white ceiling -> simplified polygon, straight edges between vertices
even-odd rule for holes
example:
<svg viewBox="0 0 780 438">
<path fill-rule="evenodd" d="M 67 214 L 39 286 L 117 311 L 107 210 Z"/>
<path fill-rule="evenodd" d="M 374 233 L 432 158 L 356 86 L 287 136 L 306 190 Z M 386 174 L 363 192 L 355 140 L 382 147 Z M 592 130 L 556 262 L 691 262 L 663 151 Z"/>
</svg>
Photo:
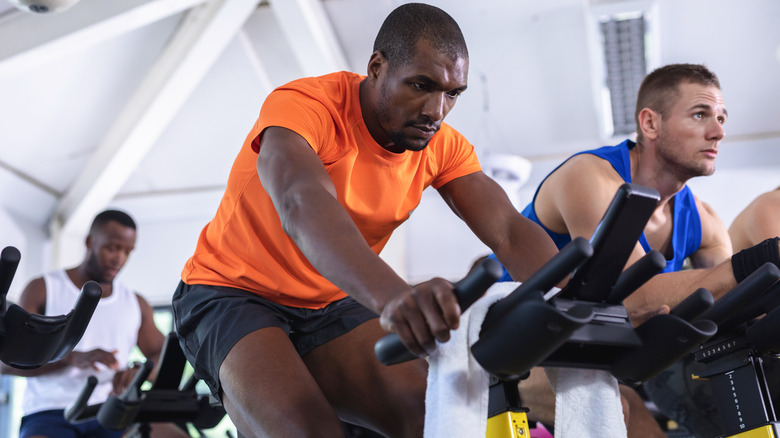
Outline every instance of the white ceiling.
<svg viewBox="0 0 780 438">
<path fill-rule="evenodd" d="M 212 216 L 234 157 L 254 121 L 265 95 L 274 87 L 301 76 L 343 69 L 364 73 L 376 31 L 387 13 L 403 1 L 391 0 L 82 0 L 69 10 L 54 15 L 36 15 L 16 10 L 8 0 L 0 0 L 0 208 L 44 230 L 59 226 L 82 231 L 95 212 L 109 205 L 123 205 L 142 221 L 172 222 Z M 431 0 L 452 14 L 461 25 L 469 45 L 471 64 L 469 91 L 463 95 L 448 121 L 472 140 L 481 156 L 500 153 L 523 154 L 542 169 L 572 152 L 611 141 L 604 136 L 599 43 L 594 31 L 597 16 L 606 11 L 645 9 L 651 16 L 651 66 L 674 62 L 704 62 L 720 76 L 730 116 L 720 169 L 762 169 L 762 175 L 780 175 L 780 26 L 780 2 L 773 0 L 671 0 L 611 1 L 559 0 Z"/>
</svg>

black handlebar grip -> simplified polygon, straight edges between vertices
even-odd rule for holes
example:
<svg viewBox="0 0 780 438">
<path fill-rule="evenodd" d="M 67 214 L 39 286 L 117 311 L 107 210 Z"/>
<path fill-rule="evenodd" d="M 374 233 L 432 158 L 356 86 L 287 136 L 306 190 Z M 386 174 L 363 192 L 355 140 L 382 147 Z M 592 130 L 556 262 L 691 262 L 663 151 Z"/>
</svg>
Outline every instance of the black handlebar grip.
<svg viewBox="0 0 780 438">
<path fill-rule="evenodd" d="M 486 259 L 462 279 L 455 284 L 453 291 L 463 312 L 485 293 L 489 287 L 495 283 L 503 274 L 503 268 L 496 260 Z M 408 361 L 417 358 L 404 345 L 397 334 L 391 333 L 378 340 L 375 346 L 375 354 L 383 365 L 392 365 Z"/>
<path fill-rule="evenodd" d="M 82 322 L 86 328 L 86 326 L 90 319 L 102 296 L 102 287 L 96 282 L 90 280 L 84 284 L 78 299 L 74 306 L 72 318 L 73 318 L 74 322 Z"/>
<path fill-rule="evenodd" d="M 493 259 L 485 259 L 471 272 L 462 279 L 455 283 L 453 291 L 455 295 L 462 312 L 469 308 L 476 300 L 483 296 L 488 289 L 503 276 L 503 268 L 500 263 Z"/>
<path fill-rule="evenodd" d="M 123 401 L 135 402 L 140 399 L 141 387 L 150 374 L 154 366 L 154 362 L 147 359 L 135 375 L 131 382 L 125 390 L 118 398 Z"/>
<path fill-rule="evenodd" d="M 621 273 L 608 295 L 607 302 L 611 304 L 619 304 L 647 281 L 666 267 L 666 260 L 662 254 L 656 250 L 652 250 Z"/>
<path fill-rule="evenodd" d="M 691 322 L 708 310 L 714 305 L 714 298 L 710 291 L 704 288 L 699 288 L 687 297 L 672 309 L 670 313 L 686 321 Z"/>
<path fill-rule="evenodd" d="M 12 246 L 8 246 L 0 252 L 0 301 L 5 302 L 5 297 L 9 290 L 21 257 L 20 251 L 16 248 Z M 5 311 L 3 307 L 0 311 Z"/>
<path fill-rule="evenodd" d="M 780 277 L 780 268 L 769 262 L 761 266 L 722 297 L 706 312 L 699 318 L 714 321 L 719 327 L 742 308 L 752 302 L 767 289 L 775 283 Z"/>
<path fill-rule="evenodd" d="M 98 382 L 98 379 L 94 376 L 90 374 L 85 385 L 74 402 L 65 410 L 64 417 L 68 422 L 73 423 L 83 419 L 83 415 L 87 407 L 88 401 Z"/>
<path fill-rule="evenodd" d="M 89 280 L 82 287 L 81 292 L 69 316 L 68 321 L 67 329 L 58 349 L 50 361 L 55 361 L 60 359 L 70 352 L 78 343 L 83 335 L 98 304 L 102 296 L 102 288 L 97 282 Z"/>
<path fill-rule="evenodd" d="M 527 299 L 530 293 L 545 293 L 565 278 L 578 266 L 593 254 L 593 248 L 587 240 L 581 237 L 577 237 L 561 249 L 559 253 L 554 256 L 511 293 L 491 306 L 483 324 L 483 331 L 486 324 L 490 325 L 493 321 L 498 321 Z"/>
</svg>

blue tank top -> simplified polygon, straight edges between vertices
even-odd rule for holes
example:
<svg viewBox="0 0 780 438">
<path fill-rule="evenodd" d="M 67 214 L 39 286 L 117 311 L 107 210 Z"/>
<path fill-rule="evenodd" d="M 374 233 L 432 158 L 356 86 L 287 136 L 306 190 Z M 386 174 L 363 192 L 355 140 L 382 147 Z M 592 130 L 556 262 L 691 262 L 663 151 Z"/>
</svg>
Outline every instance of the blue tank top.
<svg viewBox="0 0 780 438">
<path fill-rule="evenodd" d="M 667 260 L 666 267 L 660 272 L 675 272 L 681 270 L 684 260 L 699 249 L 702 237 L 701 221 L 693 194 L 687 185 L 675 195 L 673 206 L 673 221 L 672 244 L 674 250 L 672 260 Z M 630 162 L 629 150 L 635 146 L 634 142 L 627 140 L 617 146 L 606 146 L 593 150 L 580 152 L 572 156 L 588 153 L 604 159 L 610 163 L 626 183 L 631 183 Z M 521 212 L 524 216 L 539 224 L 550 236 L 556 245 L 560 249 L 571 241 L 571 235 L 556 233 L 548 229 L 542 224 L 535 212 L 534 205 L 539 189 L 538 187 L 532 202 Z M 646 252 L 650 252 L 651 248 L 643 231 L 638 241 Z M 505 269 L 505 274 L 501 281 L 512 281 Z M 565 161 L 548 174 L 545 179 L 563 165 Z M 492 254 L 488 257 L 495 259 L 496 255 Z"/>
</svg>

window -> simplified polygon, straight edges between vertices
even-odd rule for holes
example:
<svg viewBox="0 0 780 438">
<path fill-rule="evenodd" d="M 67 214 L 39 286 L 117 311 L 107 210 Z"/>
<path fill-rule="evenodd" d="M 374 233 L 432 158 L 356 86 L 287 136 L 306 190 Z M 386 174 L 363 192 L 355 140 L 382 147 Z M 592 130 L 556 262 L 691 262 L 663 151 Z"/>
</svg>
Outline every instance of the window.
<svg viewBox="0 0 780 438">
<path fill-rule="evenodd" d="M 600 22 L 600 27 L 603 45 L 606 74 L 606 87 L 609 93 L 609 108 L 607 112 L 611 112 L 613 135 L 627 135 L 636 132 L 634 117 L 637 93 L 642 80 L 647 73 L 645 42 L 647 25 L 644 13 L 638 12 L 631 14 L 622 14 L 605 17 Z"/>
</svg>

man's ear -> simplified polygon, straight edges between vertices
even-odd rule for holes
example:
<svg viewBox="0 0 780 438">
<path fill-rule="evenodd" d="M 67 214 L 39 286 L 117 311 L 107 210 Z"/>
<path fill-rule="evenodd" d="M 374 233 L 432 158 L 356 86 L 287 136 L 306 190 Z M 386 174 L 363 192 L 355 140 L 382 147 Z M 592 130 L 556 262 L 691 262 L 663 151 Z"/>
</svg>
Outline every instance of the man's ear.
<svg viewBox="0 0 780 438">
<path fill-rule="evenodd" d="M 374 51 L 369 60 L 367 68 L 367 79 L 372 82 L 376 81 L 380 75 L 382 70 L 386 65 L 386 59 L 383 54 L 379 51 Z"/>
<path fill-rule="evenodd" d="M 641 131 L 644 137 L 648 139 L 656 139 L 660 130 L 661 118 L 660 114 L 649 108 L 643 108 L 638 115 L 638 127 Z"/>
</svg>

